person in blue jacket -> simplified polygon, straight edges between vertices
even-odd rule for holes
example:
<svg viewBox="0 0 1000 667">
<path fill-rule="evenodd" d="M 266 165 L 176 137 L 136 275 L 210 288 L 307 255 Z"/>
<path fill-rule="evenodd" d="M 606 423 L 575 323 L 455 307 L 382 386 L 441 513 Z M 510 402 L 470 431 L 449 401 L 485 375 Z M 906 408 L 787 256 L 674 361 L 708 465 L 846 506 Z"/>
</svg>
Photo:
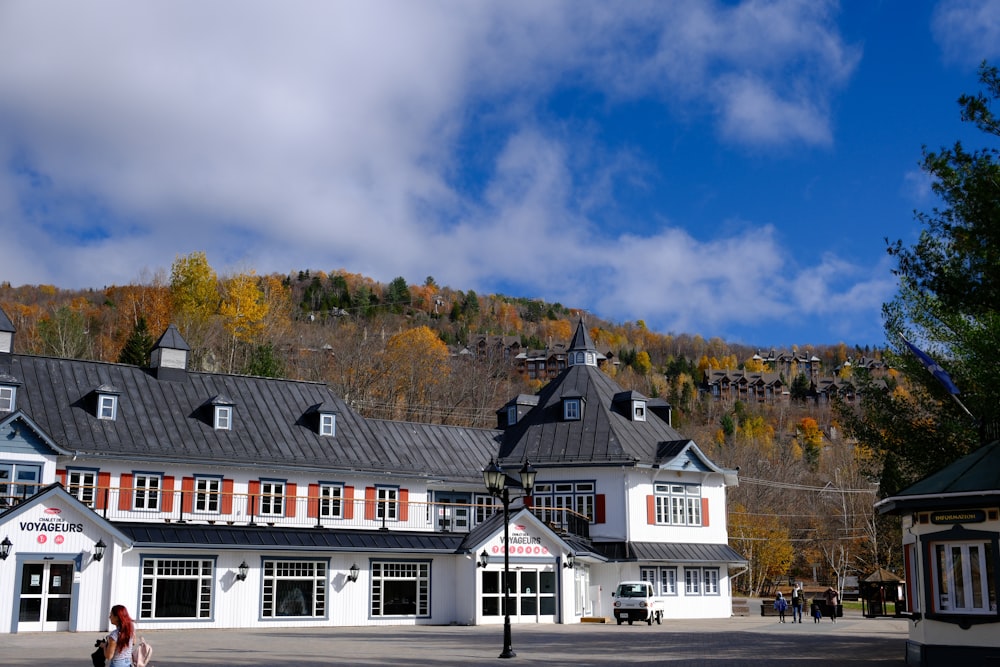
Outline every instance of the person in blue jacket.
<svg viewBox="0 0 1000 667">
<path fill-rule="evenodd" d="M 775 610 L 777 610 L 779 617 L 779 623 L 785 623 L 785 613 L 788 607 L 787 601 L 783 598 L 783 594 L 779 591 L 775 600 L 774 605 Z"/>
</svg>

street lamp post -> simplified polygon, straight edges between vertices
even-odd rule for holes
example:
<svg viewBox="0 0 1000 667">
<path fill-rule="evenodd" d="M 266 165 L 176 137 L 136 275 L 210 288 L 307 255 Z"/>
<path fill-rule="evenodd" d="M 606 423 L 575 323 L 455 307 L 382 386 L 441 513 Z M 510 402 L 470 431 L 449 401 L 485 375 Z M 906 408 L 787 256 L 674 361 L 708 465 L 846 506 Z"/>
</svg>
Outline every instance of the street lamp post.
<svg viewBox="0 0 1000 667">
<path fill-rule="evenodd" d="M 492 496 L 500 498 L 503 506 L 504 532 L 503 546 L 504 556 L 503 588 L 504 594 L 504 646 L 499 658 L 512 658 L 516 656 L 512 646 L 510 614 L 509 559 L 509 522 L 510 492 L 507 482 L 507 474 L 493 458 L 483 471 L 484 481 L 486 487 Z M 529 496 L 534 485 L 536 472 L 526 459 L 519 473 L 521 485 L 525 496 Z"/>
</svg>

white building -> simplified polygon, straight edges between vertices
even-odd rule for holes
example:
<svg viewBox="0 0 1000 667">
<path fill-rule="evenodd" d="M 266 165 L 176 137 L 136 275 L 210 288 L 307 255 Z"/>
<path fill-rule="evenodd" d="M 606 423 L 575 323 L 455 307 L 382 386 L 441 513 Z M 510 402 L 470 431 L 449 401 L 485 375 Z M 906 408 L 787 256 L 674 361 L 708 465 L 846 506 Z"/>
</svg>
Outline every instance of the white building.
<svg viewBox="0 0 1000 667">
<path fill-rule="evenodd" d="M 736 483 L 735 471 L 720 469 L 669 425 L 669 405 L 622 389 L 596 367 L 597 352 L 581 322 L 569 348 L 569 367 L 535 396 L 518 396 L 498 412 L 500 429 L 476 429 L 364 419 L 320 383 L 188 371 L 188 346 L 172 325 L 159 340 L 147 367 L 16 354 L 14 326 L 0 310 L 0 504 L 0 589 L 15 593 L 0 599 L 0 631 L 105 630 L 108 607 L 124 603 L 144 628 L 204 628 L 502 623 L 503 513 L 483 485 L 482 468 L 494 458 L 509 472 L 512 485 L 526 460 L 538 471 L 527 509 L 516 488 L 508 522 L 512 623 L 572 623 L 586 616 L 611 616 L 611 590 L 620 579 L 648 578 L 668 597 L 666 618 L 728 617 L 731 613 L 730 576 L 746 562 L 726 544 L 726 487 Z"/>
</svg>

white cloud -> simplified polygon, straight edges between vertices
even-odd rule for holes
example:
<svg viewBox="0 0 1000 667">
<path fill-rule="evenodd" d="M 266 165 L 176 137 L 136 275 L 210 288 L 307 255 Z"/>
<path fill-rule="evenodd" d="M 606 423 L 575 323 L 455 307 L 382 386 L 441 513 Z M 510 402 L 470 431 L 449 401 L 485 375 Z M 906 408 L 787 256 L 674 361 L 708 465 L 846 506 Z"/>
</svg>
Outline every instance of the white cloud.
<svg viewBox="0 0 1000 667">
<path fill-rule="evenodd" d="M 35 178 L 8 169 L 0 175 L 0 230 L 8 244 L 2 279 L 76 287 L 128 282 L 146 267 L 167 267 L 178 255 L 204 249 L 217 270 L 246 265 L 261 273 L 345 268 L 388 281 L 396 275 L 485 290 L 501 281 L 580 305 L 595 292 L 602 315 L 658 318 L 675 328 L 704 327 L 745 321 L 748 306 L 756 317 L 781 317 L 819 307 L 803 295 L 794 303 L 772 295 L 774 282 L 745 262 L 780 264 L 785 251 L 771 228 L 758 225 L 735 237 L 697 241 L 677 226 L 623 237 L 601 230 L 600 210 L 618 205 L 614 178 L 651 168 L 635 156 L 605 150 L 593 137 L 539 118 L 538 108 L 556 90 L 574 86 L 605 96 L 608 106 L 651 97 L 681 116 L 711 110 L 722 142 L 759 146 L 831 143 L 829 101 L 851 75 L 859 54 L 839 38 L 831 2 L 647 3 L 258 2 L 64 3 L 56 11 L 35 1 L 7 1 L 0 15 L 0 146 L 4 165 L 18 164 Z M 851 292 L 836 293 L 827 275 L 816 282 L 828 309 Z M 776 279 L 790 290 L 793 278 Z"/>
<path fill-rule="evenodd" d="M 1000 53 L 1000 0 L 943 0 L 934 9 L 931 25 L 932 31 L 946 58 L 964 65 L 977 65 L 983 60 L 995 59 Z"/>
</svg>

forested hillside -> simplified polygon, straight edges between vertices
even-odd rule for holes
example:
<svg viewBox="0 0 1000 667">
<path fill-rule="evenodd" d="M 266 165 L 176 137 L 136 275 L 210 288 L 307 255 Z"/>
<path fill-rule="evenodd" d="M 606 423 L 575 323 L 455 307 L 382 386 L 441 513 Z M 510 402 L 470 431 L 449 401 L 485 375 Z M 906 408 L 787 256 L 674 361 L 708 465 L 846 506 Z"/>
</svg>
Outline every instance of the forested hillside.
<svg viewBox="0 0 1000 667">
<path fill-rule="evenodd" d="M 438 285 L 432 276 L 414 285 L 399 276 L 387 285 L 344 270 L 259 276 L 252 271 L 219 277 L 201 252 L 176 259 L 169 273 L 146 276 L 132 284 L 96 290 L 70 290 L 44 286 L 0 286 L 0 304 L 16 328 L 15 350 L 24 353 L 146 364 L 152 343 L 173 322 L 191 346 L 194 369 L 324 381 L 368 417 L 494 427 L 496 410 L 516 394 L 537 392 L 543 381 L 529 379 L 500 354 L 477 355 L 461 353 L 477 335 L 500 335 L 519 342 L 522 349 L 543 350 L 569 341 L 577 319 L 583 317 L 598 348 L 612 360 L 603 367 L 624 388 L 667 399 L 673 407 L 674 425 L 722 465 L 741 468 L 742 484 L 731 492 L 731 544 L 752 558 L 753 566 L 740 585 L 755 590 L 792 567 L 810 575 L 887 563 L 891 540 L 880 554 L 872 511 L 872 474 L 860 449 L 841 438 L 828 404 L 786 396 L 769 402 L 719 400 L 700 390 L 706 369 L 769 371 L 753 348 L 695 334 L 651 332 L 642 322 L 613 323 L 570 306 L 527 298 L 479 294 Z M 841 345 L 790 349 L 820 359 L 822 375 L 849 377 L 852 367 L 844 361 L 880 352 Z M 790 388 L 795 377 L 782 378 Z"/>
</svg>

